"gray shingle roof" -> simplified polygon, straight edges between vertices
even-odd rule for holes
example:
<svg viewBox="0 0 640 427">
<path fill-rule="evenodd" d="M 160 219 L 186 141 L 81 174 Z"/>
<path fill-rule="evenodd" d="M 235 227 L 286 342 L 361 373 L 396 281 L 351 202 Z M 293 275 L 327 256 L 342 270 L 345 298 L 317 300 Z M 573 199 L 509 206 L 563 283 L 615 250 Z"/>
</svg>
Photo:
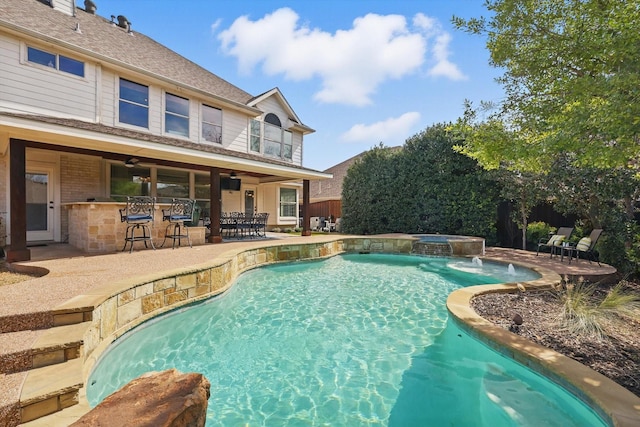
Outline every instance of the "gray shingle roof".
<svg viewBox="0 0 640 427">
<path fill-rule="evenodd" d="M 253 96 L 144 35 L 134 31 L 132 36 L 125 29 L 113 24 L 105 18 L 85 12 L 81 8 L 76 8 L 76 16 L 69 16 L 35 0 L 0 0 L 0 27 L 14 28 L 31 34 L 45 41 L 51 41 L 75 50 L 80 50 L 122 65 L 171 80 L 182 86 L 187 86 L 246 106 Z M 78 23 L 81 33 L 74 31 Z"/>
</svg>

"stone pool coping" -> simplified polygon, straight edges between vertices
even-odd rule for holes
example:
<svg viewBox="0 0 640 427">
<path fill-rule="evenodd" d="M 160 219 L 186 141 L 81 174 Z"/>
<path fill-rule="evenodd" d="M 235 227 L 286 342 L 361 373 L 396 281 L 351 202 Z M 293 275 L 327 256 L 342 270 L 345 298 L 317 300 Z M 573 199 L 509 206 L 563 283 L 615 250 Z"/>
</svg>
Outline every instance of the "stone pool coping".
<svg viewBox="0 0 640 427">
<path fill-rule="evenodd" d="M 495 285 L 479 285 L 457 289 L 448 296 L 447 308 L 458 325 L 468 333 L 495 350 L 550 379 L 571 392 L 593 409 L 600 417 L 611 425 L 621 427 L 629 427 L 638 426 L 640 422 L 640 398 L 612 380 L 584 365 L 555 351 L 510 332 L 478 315 L 471 306 L 472 299 L 477 296 L 489 293 L 511 293 L 520 292 L 515 282 Z M 511 261 L 515 264 L 535 270 L 543 276 L 539 279 L 520 283 L 528 290 L 550 289 L 561 280 L 560 275 L 546 268 Z M 483 259 L 505 262 L 496 258 L 484 257 Z"/>
<path fill-rule="evenodd" d="M 357 237 L 337 236 L 311 242 L 266 241 L 257 247 L 238 248 L 218 254 L 215 259 L 187 267 L 136 276 L 94 289 L 69 300 L 56 308 L 65 312 L 89 308 L 91 312 L 90 324 L 84 334 L 84 349 L 81 358 L 82 380 L 85 385 L 91 371 L 109 345 L 125 333 L 153 317 L 219 294 L 231 287 L 238 275 L 250 269 L 277 262 L 323 258 L 347 252 L 411 253 L 413 236 L 375 236 Z M 640 415 L 640 399 L 609 379 L 574 361 L 519 337 L 480 318 L 469 306 L 470 299 L 479 293 L 498 291 L 513 291 L 515 284 L 464 288 L 451 294 L 447 303 L 450 312 L 473 335 L 517 360 L 556 379 L 561 378 L 560 383 L 585 399 L 588 403 L 597 405 L 613 425 L 626 426 L 636 425 Z M 86 397 L 86 387 L 81 387 L 78 397 L 79 404 L 39 420 L 32 421 L 29 425 L 67 425 L 90 410 Z M 547 286 L 560 280 L 559 276 L 550 271 L 545 271 L 542 279 L 528 283 L 526 287 Z M 38 380 L 53 383 L 63 380 L 55 375 Z"/>
</svg>

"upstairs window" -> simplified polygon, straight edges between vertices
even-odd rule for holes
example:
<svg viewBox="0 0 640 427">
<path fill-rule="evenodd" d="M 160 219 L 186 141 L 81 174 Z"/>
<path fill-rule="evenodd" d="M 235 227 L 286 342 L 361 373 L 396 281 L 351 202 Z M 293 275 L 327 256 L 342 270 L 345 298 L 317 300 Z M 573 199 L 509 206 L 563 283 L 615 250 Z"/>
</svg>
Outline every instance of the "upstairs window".
<svg viewBox="0 0 640 427">
<path fill-rule="evenodd" d="M 212 107 L 206 105 L 202 105 L 202 137 L 205 141 L 222 144 L 222 112 L 220 109 Z"/>
<path fill-rule="evenodd" d="M 189 100 L 166 92 L 165 97 L 165 133 L 176 135 L 187 137 L 189 136 Z"/>
<path fill-rule="evenodd" d="M 265 121 L 263 124 L 263 133 L 264 155 L 275 158 L 291 160 L 293 150 L 292 133 L 282 128 L 280 120 L 275 114 L 270 113 L 265 116 Z M 254 138 L 254 121 L 252 121 L 251 146 L 252 151 L 259 151 L 260 137 L 259 126 Z M 255 121 L 258 127 L 260 122 Z M 254 150 L 254 144 L 258 148 Z"/>
<path fill-rule="evenodd" d="M 28 46 L 27 51 L 27 60 L 32 63 L 41 65 L 81 77 L 84 77 L 84 63 L 62 55 L 55 54 Z"/>
<path fill-rule="evenodd" d="M 149 118 L 149 87 L 121 78 L 120 80 L 119 109 L 119 122 L 141 127 L 148 128 Z"/>
<path fill-rule="evenodd" d="M 252 118 L 250 125 L 250 150 L 255 152 L 260 153 L 261 149 L 261 122 Z"/>
</svg>

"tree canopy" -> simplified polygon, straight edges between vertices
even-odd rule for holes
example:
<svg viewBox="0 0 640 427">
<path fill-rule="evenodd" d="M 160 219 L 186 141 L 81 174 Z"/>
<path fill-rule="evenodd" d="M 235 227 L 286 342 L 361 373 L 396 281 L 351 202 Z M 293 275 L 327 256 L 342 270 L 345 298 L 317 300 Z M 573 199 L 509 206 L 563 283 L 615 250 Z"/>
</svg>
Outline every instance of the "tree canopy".
<svg viewBox="0 0 640 427">
<path fill-rule="evenodd" d="M 484 3 L 491 16 L 468 19 L 453 17 L 455 27 L 471 33 L 486 36 L 492 65 L 505 70 L 499 80 L 505 91 L 506 98 L 495 106 L 487 120 L 477 121 L 478 109 L 469 104 L 465 116 L 458 121 L 456 129 L 464 134 L 464 143 L 459 149 L 491 169 L 501 166 L 522 170 L 548 171 L 559 154 L 572 153 L 573 164 L 601 168 L 635 165 L 640 153 L 639 135 L 640 123 L 640 32 L 637 27 L 640 17 L 640 0 L 488 0 Z"/>
<path fill-rule="evenodd" d="M 373 234 L 390 232 L 459 234 L 485 237 L 492 244 L 496 239 L 495 227 L 498 199 L 498 191 L 490 174 L 479 166 L 476 161 L 453 150 L 455 142 L 447 131 L 448 124 L 436 124 L 408 139 L 401 150 L 379 146 L 367 152 L 349 168 L 343 183 L 342 225 L 346 232 L 358 234 Z"/>
</svg>

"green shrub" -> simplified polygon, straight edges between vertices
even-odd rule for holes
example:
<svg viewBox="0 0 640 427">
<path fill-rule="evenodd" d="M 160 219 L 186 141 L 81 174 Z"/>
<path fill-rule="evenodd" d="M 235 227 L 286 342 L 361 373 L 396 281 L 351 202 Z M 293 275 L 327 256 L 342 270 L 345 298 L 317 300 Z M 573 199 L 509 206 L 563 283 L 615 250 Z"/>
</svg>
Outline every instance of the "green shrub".
<svg viewBox="0 0 640 427">
<path fill-rule="evenodd" d="M 537 222 L 532 222 L 527 225 L 526 237 L 527 241 L 527 246 L 535 248 L 539 241 L 544 238 L 544 239 L 548 238 L 550 234 L 555 232 L 557 229 L 544 222 L 539 221 Z"/>
</svg>

